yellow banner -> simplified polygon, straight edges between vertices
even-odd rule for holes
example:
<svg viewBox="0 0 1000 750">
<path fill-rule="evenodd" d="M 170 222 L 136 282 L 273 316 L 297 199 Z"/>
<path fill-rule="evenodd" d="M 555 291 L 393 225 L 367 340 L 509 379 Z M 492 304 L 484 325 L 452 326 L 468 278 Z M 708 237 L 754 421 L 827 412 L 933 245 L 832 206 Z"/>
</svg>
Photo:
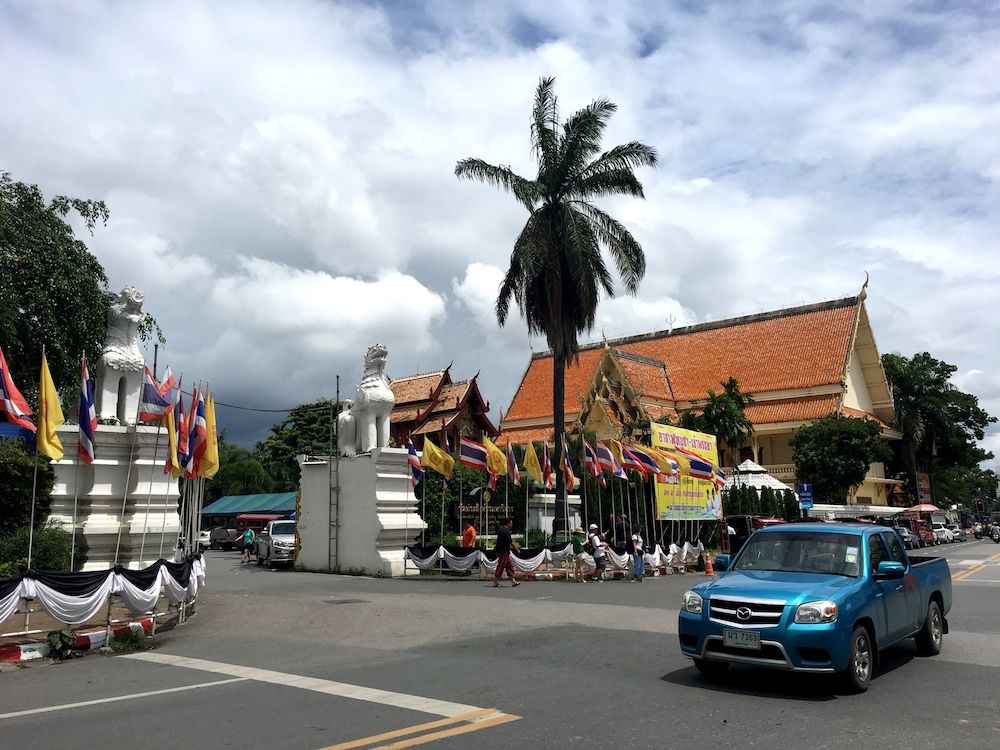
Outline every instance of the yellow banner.
<svg viewBox="0 0 1000 750">
<path fill-rule="evenodd" d="M 656 484 L 656 511 L 658 520 L 716 520 L 721 518 L 721 498 L 712 479 L 701 479 L 686 475 L 682 469 L 681 476 L 670 476 Z M 713 467 L 718 465 L 716 436 L 651 422 L 651 438 L 652 446 L 674 455 L 683 460 L 686 452 L 702 459 Z"/>
</svg>

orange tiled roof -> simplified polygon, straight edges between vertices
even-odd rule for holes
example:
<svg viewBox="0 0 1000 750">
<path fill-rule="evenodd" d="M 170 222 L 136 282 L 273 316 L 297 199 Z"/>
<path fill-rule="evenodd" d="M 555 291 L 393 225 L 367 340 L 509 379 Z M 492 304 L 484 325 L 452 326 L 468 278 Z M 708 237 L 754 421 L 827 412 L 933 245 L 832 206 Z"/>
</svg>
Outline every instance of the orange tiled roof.
<svg viewBox="0 0 1000 750">
<path fill-rule="evenodd" d="M 412 421 L 416 420 L 418 415 L 426 406 L 415 405 L 411 406 L 405 405 L 401 408 L 399 407 L 394 407 L 390 415 L 390 422 L 395 423 Z"/>
<path fill-rule="evenodd" d="M 695 401 L 704 399 L 709 388 L 720 390 L 719 383 L 731 376 L 738 380 L 743 391 L 751 394 L 840 383 L 852 332 L 857 299 L 853 298 L 711 323 L 617 340 L 608 343 L 616 348 L 668 363 L 674 398 L 679 401 Z M 550 354 L 533 356 L 504 421 L 534 418 L 551 414 L 553 360 Z M 578 410 L 577 394 L 586 391 L 604 346 L 595 345 L 581 350 L 577 363 L 567 366 L 565 376 L 566 412 L 575 414 Z"/>
<path fill-rule="evenodd" d="M 841 410 L 844 415 L 857 418 L 865 418 L 876 422 L 884 429 L 892 429 L 889 425 L 875 415 L 867 412 L 850 407 L 844 406 Z"/>
<path fill-rule="evenodd" d="M 618 365 L 624 373 L 637 394 L 659 399 L 669 400 L 673 399 L 667 378 L 667 373 L 663 362 L 642 357 L 638 357 L 628 351 L 619 351 L 617 359 Z"/>
<path fill-rule="evenodd" d="M 447 370 L 418 375 L 393 380 L 390 385 L 396 401 L 397 406 L 412 402 L 429 401 L 433 392 L 439 385 L 446 374 Z"/>
<path fill-rule="evenodd" d="M 550 445 L 553 443 L 553 429 L 551 424 L 547 426 L 531 427 L 508 429 L 504 429 L 494 442 L 505 445 L 509 442 L 516 445 L 526 445 L 529 440 L 533 442 L 536 446 L 540 446 L 543 441 L 549 441 Z M 571 430 L 571 425 L 567 425 L 567 431 Z"/>
<path fill-rule="evenodd" d="M 461 415 L 461 412 L 450 410 L 448 413 L 432 416 L 411 433 L 413 435 L 432 434 L 449 429 L 455 419 Z"/>
<path fill-rule="evenodd" d="M 472 380 L 466 380 L 445 385 L 441 390 L 432 414 L 446 410 L 454 410 L 466 397 L 472 385 Z"/>
<path fill-rule="evenodd" d="M 826 394 L 820 395 L 768 401 L 760 401 L 752 403 L 746 406 L 745 413 L 748 419 L 755 425 L 784 422 L 809 421 L 822 418 L 836 411 L 839 400 L 839 394 Z"/>
</svg>

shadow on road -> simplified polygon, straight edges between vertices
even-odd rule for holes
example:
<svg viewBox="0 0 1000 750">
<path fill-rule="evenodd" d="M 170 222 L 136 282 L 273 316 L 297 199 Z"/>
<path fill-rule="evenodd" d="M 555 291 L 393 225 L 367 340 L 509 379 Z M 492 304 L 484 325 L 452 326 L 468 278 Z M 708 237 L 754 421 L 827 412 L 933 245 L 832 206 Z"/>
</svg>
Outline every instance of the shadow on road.
<svg viewBox="0 0 1000 750">
<path fill-rule="evenodd" d="M 762 697 L 812 702 L 830 701 L 838 698 L 839 687 L 833 675 L 809 675 L 763 669 L 732 664 L 724 675 L 717 677 L 708 677 L 700 674 L 693 665 L 663 675 L 660 679 L 669 683 L 693 688 L 733 694 L 746 694 Z"/>
</svg>

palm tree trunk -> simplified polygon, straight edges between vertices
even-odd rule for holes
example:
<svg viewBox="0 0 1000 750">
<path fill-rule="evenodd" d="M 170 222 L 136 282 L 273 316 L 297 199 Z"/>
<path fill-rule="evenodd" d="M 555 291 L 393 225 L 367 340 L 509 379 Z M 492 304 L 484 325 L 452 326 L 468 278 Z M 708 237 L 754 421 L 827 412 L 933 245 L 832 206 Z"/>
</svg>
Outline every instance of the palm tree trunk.
<svg viewBox="0 0 1000 750">
<path fill-rule="evenodd" d="M 554 510 L 553 533 L 566 530 L 566 506 L 562 501 L 565 484 L 564 476 L 559 467 L 562 456 L 565 421 L 564 391 L 565 387 L 564 378 L 566 359 L 564 355 L 554 353 L 553 362 L 553 412 L 555 441 L 552 462 L 556 476 L 555 491 L 556 500 Z"/>
</svg>

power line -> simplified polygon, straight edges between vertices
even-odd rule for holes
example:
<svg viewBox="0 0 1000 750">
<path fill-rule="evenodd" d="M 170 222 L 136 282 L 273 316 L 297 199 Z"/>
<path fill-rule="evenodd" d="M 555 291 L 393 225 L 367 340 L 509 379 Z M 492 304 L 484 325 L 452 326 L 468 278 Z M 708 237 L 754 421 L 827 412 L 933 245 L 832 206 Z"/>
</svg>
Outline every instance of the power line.
<svg viewBox="0 0 1000 750">
<path fill-rule="evenodd" d="M 238 410 L 261 413 L 289 413 L 293 410 L 317 410 L 327 411 L 329 406 L 315 404 L 313 405 L 299 405 L 294 407 L 283 409 L 267 409 L 238 405 L 215 401 L 215 405 Z M 192 391 L 185 391 L 181 390 L 181 393 L 188 396 L 192 395 Z M 333 398 L 329 401 L 333 404 Z"/>
</svg>

